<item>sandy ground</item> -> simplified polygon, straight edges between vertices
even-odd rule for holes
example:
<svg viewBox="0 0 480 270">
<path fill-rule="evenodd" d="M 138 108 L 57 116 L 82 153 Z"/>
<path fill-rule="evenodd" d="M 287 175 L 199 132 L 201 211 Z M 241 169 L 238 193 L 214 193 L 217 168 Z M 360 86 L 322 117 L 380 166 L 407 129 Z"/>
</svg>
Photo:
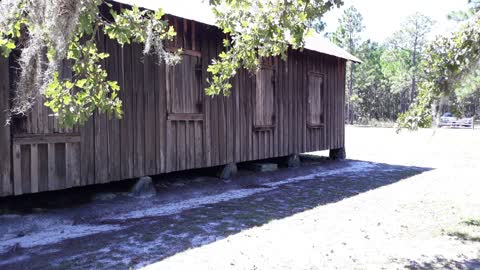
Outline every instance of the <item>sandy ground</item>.
<svg viewBox="0 0 480 270">
<path fill-rule="evenodd" d="M 419 175 L 327 205 L 323 205 L 281 220 L 276 220 L 261 227 L 251 229 L 218 242 L 181 253 L 145 268 L 153 269 L 344 269 L 480 269 L 480 227 L 467 224 L 470 219 L 480 220 L 480 131 L 439 129 L 414 132 L 403 132 L 398 136 L 390 129 L 357 128 L 349 127 L 347 131 L 347 151 L 350 159 L 362 160 L 408 166 L 418 166 L 433 169 Z"/>
<path fill-rule="evenodd" d="M 65 208 L 35 209 L 30 213 L 0 215 L 0 269 L 136 269 L 144 267 L 148 269 L 433 269 L 480 269 L 480 130 L 444 130 L 395 133 L 392 129 L 362 128 L 347 127 L 347 153 L 350 160 L 339 162 L 311 160 L 296 169 L 282 169 L 276 172 L 255 174 L 244 172 L 230 182 L 196 175 L 163 177 L 156 181 L 158 196 L 148 198 L 134 198 L 123 192 L 93 195 L 93 201 Z"/>
</svg>

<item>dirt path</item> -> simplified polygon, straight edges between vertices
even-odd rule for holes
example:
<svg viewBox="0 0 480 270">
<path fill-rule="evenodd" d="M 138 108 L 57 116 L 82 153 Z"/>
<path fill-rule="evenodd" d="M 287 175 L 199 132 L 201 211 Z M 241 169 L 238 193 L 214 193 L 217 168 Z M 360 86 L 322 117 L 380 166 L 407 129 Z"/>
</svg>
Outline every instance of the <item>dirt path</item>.
<svg viewBox="0 0 480 270">
<path fill-rule="evenodd" d="M 221 181 L 209 177 L 162 179 L 157 182 L 159 193 L 156 197 L 140 199 L 119 193 L 73 207 L 38 211 L 30 214 L 0 216 L 0 269 L 125 269 L 146 267 L 150 269 L 393 269 L 401 268 L 420 269 L 473 269 L 480 266 L 480 146 L 480 131 L 439 130 L 433 138 L 431 131 L 395 135 L 392 129 L 347 128 L 347 137 L 349 160 L 344 162 L 308 161 L 300 169 L 282 169 L 274 173 L 254 174 L 245 172 L 231 181 Z"/>
</svg>

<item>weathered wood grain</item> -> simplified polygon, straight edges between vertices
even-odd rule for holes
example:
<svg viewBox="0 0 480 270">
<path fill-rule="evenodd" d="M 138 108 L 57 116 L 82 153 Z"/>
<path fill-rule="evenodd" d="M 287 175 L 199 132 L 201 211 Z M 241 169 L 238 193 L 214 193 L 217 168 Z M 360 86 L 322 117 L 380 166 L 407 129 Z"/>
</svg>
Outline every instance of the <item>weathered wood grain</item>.
<svg viewBox="0 0 480 270">
<path fill-rule="evenodd" d="M 156 104 L 155 95 L 155 81 L 154 77 L 155 67 L 153 56 L 146 56 L 144 59 L 144 83 L 145 105 L 145 175 L 153 175 L 157 174 L 156 155 L 156 140 L 155 140 L 157 128 L 156 127 L 158 124 L 155 119 L 156 119 L 155 108 Z"/>
<path fill-rule="evenodd" d="M 30 163 L 31 167 L 27 169 L 30 171 L 31 183 L 31 189 L 30 189 L 32 193 L 35 193 L 39 191 L 39 165 L 38 144 L 33 144 L 31 145 L 30 154 L 31 152 Z"/>
<path fill-rule="evenodd" d="M 10 126 L 6 125 L 10 110 L 9 101 L 10 85 L 8 60 L 0 56 L 0 196 L 7 196 L 13 194 L 13 189 L 11 171 L 12 162 L 11 155 L 11 141 Z"/>
<path fill-rule="evenodd" d="M 22 157 L 21 150 L 21 146 L 19 145 L 14 145 L 13 148 L 13 167 L 14 187 L 14 194 L 16 195 L 20 195 L 23 193 L 22 182 L 22 163 L 21 161 Z"/>
<path fill-rule="evenodd" d="M 133 68 L 132 72 L 134 77 L 134 85 L 133 89 L 134 93 L 134 107 L 133 109 L 135 117 L 134 138 L 134 177 L 143 176 L 145 171 L 145 103 L 144 82 L 143 78 L 144 70 L 142 62 L 142 50 L 139 44 L 133 44 L 133 52 L 132 56 Z"/>
</svg>

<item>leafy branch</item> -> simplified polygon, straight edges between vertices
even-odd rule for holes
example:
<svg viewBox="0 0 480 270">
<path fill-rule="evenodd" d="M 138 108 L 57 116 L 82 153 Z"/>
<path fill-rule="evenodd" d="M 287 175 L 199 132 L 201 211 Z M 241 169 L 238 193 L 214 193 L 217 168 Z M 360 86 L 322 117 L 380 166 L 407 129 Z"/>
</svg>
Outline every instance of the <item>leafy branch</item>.
<svg viewBox="0 0 480 270">
<path fill-rule="evenodd" d="M 245 68 L 254 72 L 258 67 L 260 58 L 265 57 L 280 56 L 285 59 L 289 47 L 296 49 L 302 48 L 306 37 L 312 33 L 311 26 L 315 20 L 321 17 L 333 7 L 343 4 L 342 0 L 302 0 L 298 1 L 278 0 L 267 1 L 257 0 L 224 0 L 210 0 L 219 26 L 228 37 L 223 41 L 225 49 L 211 64 L 208 69 L 212 76 L 206 91 L 206 95 L 216 95 L 220 94 L 229 95 L 232 87 L 230 79 L 234 77 L 239 68 Z"/>
</svg>

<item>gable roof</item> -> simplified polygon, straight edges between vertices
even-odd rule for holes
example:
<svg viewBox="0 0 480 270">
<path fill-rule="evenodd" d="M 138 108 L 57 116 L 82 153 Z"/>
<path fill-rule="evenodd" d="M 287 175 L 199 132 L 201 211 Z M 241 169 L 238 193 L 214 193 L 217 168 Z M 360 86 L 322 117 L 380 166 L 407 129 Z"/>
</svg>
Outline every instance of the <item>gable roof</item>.
<svg viewBox="0 0 480 270">
<path fill-rule="evenodd" d="M 167 14 L 191 20 L 213 26 L 216 26 L 216 19 L 208 4 L 208 0 L 129 0 L 115 0 L 115 2 L 126 4 L 131 6 L 135 5 L 139 7 L 154 10 L 161 8 Z M 361 60 L 347 52 L 347 51 L 334 44 L 317 33 L 312 36 L 306 38 L 305 49 L 311 50 L 358 63 L 361 63 Z"/>
</svg>

